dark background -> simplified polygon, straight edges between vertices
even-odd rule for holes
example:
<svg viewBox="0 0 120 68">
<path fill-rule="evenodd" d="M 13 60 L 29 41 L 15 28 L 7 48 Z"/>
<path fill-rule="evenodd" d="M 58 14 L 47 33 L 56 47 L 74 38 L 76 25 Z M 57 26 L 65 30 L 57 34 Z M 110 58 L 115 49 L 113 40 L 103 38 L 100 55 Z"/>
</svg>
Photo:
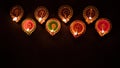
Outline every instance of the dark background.
<svg viewBox="0 0 120 68">
<path fill-rule="evenodd" d="M 0 64 L 1 68 L 8 67 L 22 68 L 24 67 L 26 68 L 30 67 L 34 68 L 41 67 L 41 65 L 46 67 L 47 65 L 48 67 L 53 66 L 62 68 L 64 68 L 60 66 L 67 66 L 66 68 L 70 67 L 74 64 L 76 64 L 74 68 L 78 67 L 85 68 L 90 68 L 88 67 L 95 68 L 106 68 L 111 67 L 115 68 L 120 64 L 118 58 L 119 60 L 118 54 L 119 56 L 119 47 L 118 40 L 120 32 L 119 31 L 119 15 L 118 13 L 119 5 L 116 1 L 104 0 L 55 0 L 57 1 L 49 0 L 32 0 L 34 1 L 26 0 L 14 0 L 8 1 L 0 0 L 0 51 Z M 106 18 L 110 19 L 112 25 L 112 29 L 109 34 L 105 35 L 104 37 L 100 37 L 94 28 L 94 27 L 96 20 L 91 24 L 89 25 L 86 23 L 82 15 L 83 11 L 84 8 L 89 5 L 93 5 L 98 8 L 100 14 L 97 20 L 100 18 Z M 61 29 L 56 35 L 52 37 L 45 29 L 45 24 L 46 22 L 42 25 L 38 23 L 34 16 L 34 10 L 39 6 L 44 6 L 48 8 L 50 14 L 47 20 L 53 17 L 57 18 L 61 21 L 61 25 L 62 25 Z M 73 37 L 69 30 L 69 26 L 72 21 L 77 20 L 75 19 L 79 19 L 85 22 L 86 26 L 87 26 L 85 34 L 80 37 L 76 39 Z M 67 4 L 69 5 L 73 8 L 74 12 L 73 16 L 70 21 L 66 24 L 62 22 L 60 18 L 58 16 L 58 9 L 61 5 L 65 5 L 63 4 Z M 21 30 L 21 23 L 25 18 L 31 18 L 35 20 L 37 25 L 37 27 L 35 31 L 29 36 Z M 20 5 L 23 7 L 24 11 L 24 15 L 20 21 L 20 22 L 16 23 L 12 22 L 11 18 L 9 13 L 11 8 L 16 5 Z"/>
</svg>

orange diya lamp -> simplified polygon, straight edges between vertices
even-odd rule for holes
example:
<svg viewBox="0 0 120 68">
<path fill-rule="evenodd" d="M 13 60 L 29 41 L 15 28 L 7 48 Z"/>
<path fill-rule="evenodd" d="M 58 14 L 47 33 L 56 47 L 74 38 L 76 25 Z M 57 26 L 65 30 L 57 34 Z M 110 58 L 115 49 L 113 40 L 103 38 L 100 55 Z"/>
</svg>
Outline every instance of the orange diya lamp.
<svg viewBox="0 0 120 68">
<path fill-rule="evenodd" d="M 70 26 L 70 31 L 75 38 L 77 38 L 83 34 L 84 34 L 86 30 L 86 26 L 83 21 L 79 20 L 76 20 L 72 22 Z"/>
</svg>

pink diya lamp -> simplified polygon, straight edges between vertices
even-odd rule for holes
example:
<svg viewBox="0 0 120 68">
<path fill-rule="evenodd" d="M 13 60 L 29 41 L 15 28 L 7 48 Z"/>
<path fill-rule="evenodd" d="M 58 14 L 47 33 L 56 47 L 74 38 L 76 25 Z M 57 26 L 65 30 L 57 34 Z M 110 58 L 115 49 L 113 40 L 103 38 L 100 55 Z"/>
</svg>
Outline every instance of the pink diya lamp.
<svg viewBox="0 0 120 68">
<path fill-rule="evenodd" d="M 108 34 L 112 27 L 112 26 L 109 20 L 105 18 L 102 18 L 98 19 L 95 25 L 95 28 L 99 35 L 102 37 L 107 34 Z"/>
</svg>

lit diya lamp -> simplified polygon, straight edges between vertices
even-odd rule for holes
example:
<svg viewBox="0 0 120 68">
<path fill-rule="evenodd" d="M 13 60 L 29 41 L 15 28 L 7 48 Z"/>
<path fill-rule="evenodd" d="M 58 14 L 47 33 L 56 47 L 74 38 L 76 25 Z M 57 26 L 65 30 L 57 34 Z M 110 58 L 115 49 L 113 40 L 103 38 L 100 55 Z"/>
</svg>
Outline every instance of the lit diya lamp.
<svg viewBox="0 0 120 68">
<path fill-rule="evenodd" d="M 70 30 L 72 34 L 75 38 L 77 38 L 83 34 L 83 32 L 84 34 L 86 30 L 86 26 L 83 21 L 79 20 L 76 20 L 72 22 L 70 26 Z"/>
<path fill-rule="evenodd" d="M 64 23 L 66 23 L 70 20 L 73 15 L 73 10 L 71 6 L 67 5 L 64 5 L 60 7 L 58 11 L 58 15 Z"/>
<path fill-rule="evenodd" d="M 19 22 L 22 17 L 24 13 L 24 11 L 21 6 L 17 5 L 13 7 L 12 8 L 10 12 L 10 15 L 12 19 L 12 21 Z"/>
<path fill-rule="evenodd" d="M 95 25 L 95 28 L 98 33 L 101 37 L 107 34 L 108 34 L 112 27 L 112 25 L 111 25 L 109 20 L 105 18 L 101 18 L 98 20 L 97 21 Z"/>
<path fill-rule="evenodd" d="M 36 24 L 34 20 L 29 18 L 27 19 L 25 19 L 22 23 L 22 30 L 26 33 L 28 34 L 26 35 L 31 35 L 32 33 L 33 32 L 34 32 L 36 28 Z"/>
<path fill-rule="evenodd" d="M 49 34 L 53 36 L 58 32 L 60 31 L 61 25 L 59 20 L 55 18 L 52 18 L 48 20 L 46 24 L 46 29 L 49 33 Z"/>
<path fill-rule="evenodd" d="M 37 8 L 34 13 L 35 17 L 41 25 L 42 24 L 43 24 L 48 17 L 49 15 L 49 13 L 46 7 L 42 6 L 41 6 Z"/>
<path fill-rule="evenodd" d="M 89 24 L 91 23 L 98 18 L 99 14 L 99 13 L 98 9 L 94 6 L 87 6 L 83 11 L 83 16 L 86 22 Z"/>
</svg>

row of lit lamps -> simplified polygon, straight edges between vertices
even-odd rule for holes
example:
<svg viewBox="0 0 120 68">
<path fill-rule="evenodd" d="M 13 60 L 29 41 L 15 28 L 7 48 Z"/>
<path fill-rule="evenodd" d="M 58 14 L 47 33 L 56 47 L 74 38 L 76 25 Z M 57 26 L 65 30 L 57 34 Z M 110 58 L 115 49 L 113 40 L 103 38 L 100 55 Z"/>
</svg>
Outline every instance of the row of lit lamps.
<svg viewBox="0 0 120 68">
<path fill-rule="evenodd" d="M 100 18 L 100 19 L 96 21 L 95 26 L 95 28 L 99 35 L 102 36 L 106 35 L 111 29 L 111 24 L 109 20 L 105 18 Z M 84 33 L 85 33 L 86 29 L 86 26 L 82 20 L 74 20 L 70 25 L 70 30 L 72 34 L 75 38 L 78 38 L 80 36 Z M 98 18 L 99 14 L 99 13 L 98 9 L 94 6 L 87 6 L 83 11 L 83 16 L 86 22 L 89 24 L 96 20 Z M 58 10 L 58 15 L 64 23 L 66 23 L 70 20 L 73 15 L 73 10 L 71 6 L 67 5 L 62 5 Z M 58 31 L 59 33 L 59 31 L 61 27 L 60 21 L 58 19 L 54 18 L 50 18 L 46 23 L 46 29 L 50 34 L 50 35 L 54 36 Z M 42 6 L 40 6 L 35 10 L 34 15 L 36 19 L 37 19 L 40 24 L 43 24 L 48 17 L 49 16 L 49 12 L 46 7 Z M 36 24 L 34 20 L 29 18 L 25 19 L 22 23 L 22 27 L 23 31 L 29 35 L 33 34 L 32 33 L 36 28 Z M 13 21 L 18 22 L 19 22 L 22 17 L 24 13 L 24 11 L 21 6 L 17 5 L 13 7 L 12 8 L 10 12 L 10 15 Z"/>
</svg>

